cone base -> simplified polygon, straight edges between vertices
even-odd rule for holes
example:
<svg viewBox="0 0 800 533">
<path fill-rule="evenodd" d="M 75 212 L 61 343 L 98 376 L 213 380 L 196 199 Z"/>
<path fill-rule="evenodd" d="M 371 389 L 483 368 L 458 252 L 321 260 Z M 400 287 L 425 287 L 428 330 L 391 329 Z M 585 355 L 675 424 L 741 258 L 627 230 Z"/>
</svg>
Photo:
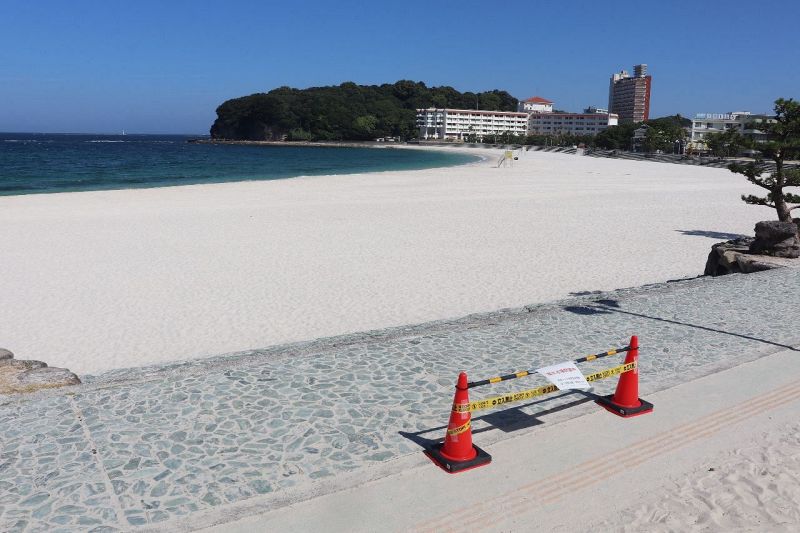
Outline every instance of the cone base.
<svg viewBox="0 0 800 533">
<path fill-rule="evenodd" d="M 476 452 L 476 456 L 472 459 L 465 461 L 457 461 L 446 458 L 441 453 L 441 449 L 444 443 L 438 443 L 426 449 L 425 454 L 436 464 L 446 472 L 451 474 L 461 472 L 489 464 L 492 459 L 489 454 L 473 444 L 473 448 Z"/>
<path fill-rule="evenodd" d="M 618 404 L 613 401 L 613 395 L 609 395 L 598 398 L 595 402 L 610 412 L 616 415 L 624 418 L 628 418 L 645 414 L 652 412 L 654 408 L 653 404 L 639 398 L 640 405 L 636 407 L 623 406 Z"/>
</svg>

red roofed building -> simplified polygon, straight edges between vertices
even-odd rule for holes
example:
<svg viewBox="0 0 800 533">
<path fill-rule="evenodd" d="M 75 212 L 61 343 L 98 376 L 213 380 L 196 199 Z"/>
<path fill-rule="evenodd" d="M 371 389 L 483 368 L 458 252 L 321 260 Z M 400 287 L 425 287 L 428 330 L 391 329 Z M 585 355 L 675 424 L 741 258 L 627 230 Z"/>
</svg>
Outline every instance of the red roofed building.
<svg viewBox="0 0 800 533">
<path fill-rule="evenodd" d="M 538 96 L 534 96 L 523 101 L 519 102 L 518 109 L 519 112 L 534 113 L 553 113 L 553 102 L 542 97 Z"/>
</svg>

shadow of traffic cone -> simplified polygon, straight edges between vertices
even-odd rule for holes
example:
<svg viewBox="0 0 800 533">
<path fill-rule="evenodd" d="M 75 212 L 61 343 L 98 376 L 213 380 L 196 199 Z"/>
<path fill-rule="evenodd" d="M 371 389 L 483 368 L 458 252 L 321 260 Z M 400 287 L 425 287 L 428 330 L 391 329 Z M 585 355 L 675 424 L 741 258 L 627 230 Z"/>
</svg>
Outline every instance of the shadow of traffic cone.
<svg viewBox="0 0 800 533">
<path fill-rule="evenodd" d="M 615 393 L 598 399 L 597 403 L 609 411 L 621 417 L 632 417 L 652 412 L 654 408 L 652 404 L 638 397 L 638 337 L 632 335 L 624 364 L 636 363 L 636 367 L 621 374 Z"/>
<path fill-rule="evenodd" d="M 467 375 L 463 372 L 458 377 L 452 411 L 443 443 L 438 443 L 428 448 L 425 452 L 436 464 L 449 473 L 455 473 L 482 466 L 491 462 L 491 456 L 483 450 L 472 444 L 471 423 L 471 413 L 469 409 L 469 404 Z"/>
</svg>

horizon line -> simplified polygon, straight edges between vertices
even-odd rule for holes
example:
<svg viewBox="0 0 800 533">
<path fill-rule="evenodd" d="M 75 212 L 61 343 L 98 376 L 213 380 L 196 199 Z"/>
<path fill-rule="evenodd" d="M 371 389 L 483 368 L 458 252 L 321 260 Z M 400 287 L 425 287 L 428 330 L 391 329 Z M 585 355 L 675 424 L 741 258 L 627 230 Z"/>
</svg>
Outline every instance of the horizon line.
<svg viewBox="0 0 800 533">
<path fill-rule="evenodd" d="M 38 135 L 112 135 L 116 136 L 143 135 L 165 135 L 188 136 L 210 136 L 210 133 L 175 133 L 153 132 L 134 132 L 130 133 L 110 132 L 98 132 L 94 131 L 80 132 L 69 132 L 57 131 L 53 132 L 33 131 L 0 131 L 0 135 L 15 134 Z"/>
</svg>

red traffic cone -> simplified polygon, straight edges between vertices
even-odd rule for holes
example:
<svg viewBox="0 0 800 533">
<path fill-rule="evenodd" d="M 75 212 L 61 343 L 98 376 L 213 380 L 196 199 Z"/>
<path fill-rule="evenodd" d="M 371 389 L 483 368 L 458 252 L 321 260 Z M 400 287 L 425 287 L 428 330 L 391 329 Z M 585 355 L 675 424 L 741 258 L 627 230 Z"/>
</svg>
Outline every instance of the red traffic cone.
<svg viewBox="0 0 800 533">
<path fill-rule="evenodd" d="M 469 399 L 466 373 L 462 372 L 459 375 L 451 414 L 444 441 L 428 448 L 425 452 L 435 463 L 449 473 L 455 473 L 478 467 L 491 462 L 491 456 L 483 450 L 472 444 L 471 425 L 471 414 L 469 410 Z"/>
<path fill-rule="evenodd" d="M 609 411 L 622 417 L 632 417 L 652 412 L 654 408 L 652 404 L 638 397 L 638 336 L 632 336 L 630 342 L 630 348 L 626 355 L 625 364 L 633 363 L 637 363 L 637 367 L 621 374 L 615 394 L 602 397 L 597 400 L 597 403 Z"/>
</svg>

